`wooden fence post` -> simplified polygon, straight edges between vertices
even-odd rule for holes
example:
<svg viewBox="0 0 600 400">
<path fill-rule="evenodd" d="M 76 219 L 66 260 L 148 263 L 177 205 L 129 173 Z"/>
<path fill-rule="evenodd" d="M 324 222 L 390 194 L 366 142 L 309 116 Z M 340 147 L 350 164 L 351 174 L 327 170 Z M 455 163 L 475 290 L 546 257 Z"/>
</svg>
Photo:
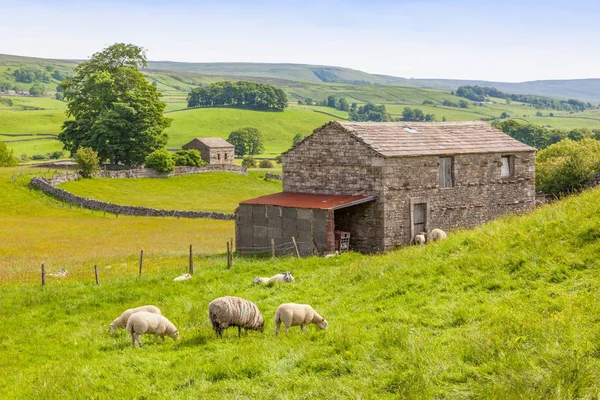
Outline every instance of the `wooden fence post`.
<svg viewBox="0 0 600 400">
<path fill-rule="evenodd" d="M 231 267 L 230 249 L 230 243 L 231 242 L 227 241 L 227 269 L 230 269 Z"/>
<path fill-rule="evenodd" d="M 230 241 L 230 253 L 229 255 L 230 259 L 229 263 L 230 267 L 232 266 L 233 262 L 233 255 L 234 247 L 233 238 L 231 238 Z"/>
<path fill-rule="evenodd" d="M 193 275 L 194 271 L 193 256 L 192 244 L 190 244 L 189 249 L 189 271 L 190 275 Z"/>
<path fill-rule="evenodd" d="M 318 255 L 321 255 L 320 250 L 318 246 L 318 244 L 315 236 L 313 234 L 312 238 L 313 244 L 315 248 Z"/>
<path fill-rule="evenodd" d="M 296 253 L 297 257 L 300 258 L 298 247 L 296 242 L 295 237 L 292 237 L 292 239 Z"/>
<path fill-rule="evenodd" d="M 94 265 L 95 281 L 97 286 L 98 284 L 99 286 L 99 281 L 98 270 L 97 265 Z"/>
<path fill-rule="evenodd" d="M 42 283 L 42 287 L 44 287 L 46 283 L 46 279 L 45 270 L 44 264 L 41 264 L 41 273 Z"/>
<path fill-rule="evenodd" d="M 138 279 L 140 279 L 142 274 L 143 258 L 143 250 L 141 250 L 140 255 L 139 268 L 139 272 Z"/>
<path fill-rule="evenodd" d="M 273 238 L 271 240 L 272 259 L 274 260 L 275 258 L 275 242 Z"/>
</svg>

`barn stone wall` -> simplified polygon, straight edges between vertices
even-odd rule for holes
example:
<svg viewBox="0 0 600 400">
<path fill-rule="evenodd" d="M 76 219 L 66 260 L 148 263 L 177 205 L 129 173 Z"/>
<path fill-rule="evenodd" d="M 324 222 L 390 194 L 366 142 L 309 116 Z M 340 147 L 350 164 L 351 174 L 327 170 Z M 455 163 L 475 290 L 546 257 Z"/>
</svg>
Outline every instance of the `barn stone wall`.
<svg viewBox="0 0 600 400">
<path fill-rule="evenodd" d="M 438 179 L 439 157 L 420 157 L 388 158 L 383 169 L 385 189 L 383 193 L 385 206 L 385 248 L 388 249 L 397 245 L 408 244 L 414 234 L 411 230 L 411 203 L 427 203 L 427 230 L 438 228 L 449 230 L 464 227 L 468 228 L 476 226 L 508 213 L 520 213 L 535 206 L 535 154 L 531 152 L 509 154 L 482 154 L 458 155 L 454 156 L 453 181 L 453 188 L 438 188 Z M 514 159 L 514 172 L 512 177 L 501 177 L 501 166 L 500 159 L 501 155 L 512 155 Z"/>
<path fill-rule="evenodd" d="M 320 251 L 332 251 L 334 243 L 333 230 L 334 215 L 332 210 L 308 209 L 267 205 L 256 205 L 240 204 L 236 214 L 236 251 L 242 254 L 263 253 L 271 253 L 272 245 L 271 239 L 275 239 L 276 255 L 294 254 L 292 236 L 296 240 L 300 254 L 306 256 L 314 254 L 313 235 Z"/>
<path fill-rule="evenodd" d="M 315 132 L 296 146 L 293 151 L 287 153 L 282 156 L 283 172 L 283 191 L 288 192 L 341 195 L 374 195 L 382 190 L 382 174 L 383 158 L 363 144 L 340 129 L 333 126 L 328 126 Z"/>
</svg>

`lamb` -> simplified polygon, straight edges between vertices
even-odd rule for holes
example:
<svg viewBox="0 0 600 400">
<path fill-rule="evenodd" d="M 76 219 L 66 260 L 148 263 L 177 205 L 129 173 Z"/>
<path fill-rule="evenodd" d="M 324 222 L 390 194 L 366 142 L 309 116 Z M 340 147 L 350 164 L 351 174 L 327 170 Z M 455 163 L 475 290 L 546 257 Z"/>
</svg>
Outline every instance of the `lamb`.
<svg viewBox="0 0 600 400">
<path fill-rule="evenodd" d="M 269 282 L 270 278 L 263 277 L 257 276 L 253 281 L 254 284 L 261 285 L 267 285 Z"/>
<path fill-rule="evenodd" d="M 222 337 L 222 332 L 230 326 L 238 326 L 238 337 L 241 337 L 241 328 L 245 328 L 246 333 L 248 329 L 263 332 L 264 320 L 258 308 L 253 302 L 238 297 L 228 296 L 224 296 L 213 300 L 209 305 L 209 318 L 217 337 Z"/>
<path fill-rule="evenodd" d="M 68 271 L 64 269 L 62 269 L 56 273 L 46 273 L 45 276 L 48 277 L 55 277 L 62 278 L 67 276 L 68 275 Z"/>
<path fill-rule="evenodd" d="M 335 257 L 339 255 L 339 251 L 336 250 L 335 253 L 331 253 L 324 255 L 324 258 L 328 259 L 329 258 Z"/>
<path fill-rule="evenodd" d="M 425 232 L 421 232 L 420 234 L 415 235 L 414 239 L 415 245 L 423 246 L 425 244 L 426 240 L 426 236 Z"/>
<path fill-rule="evenodd" d="M 295 280 L 291 273 L 292 272 L 285 272 L 273 276 L 269 279 L 269 283 L 274 282 L 281 283 L 285 283 L 294 282 Z"/>
<path fill-rule="evenodd" d="M 447 236 L 446 232 L 440 229 L 436 228 L 431 231 L 427 238 L 429 242 L 431 242 L 445 239 Z"/>
<path fill-rule="evenodd" d="M 287 333 L 289 327 L 300 325 L 303 333 L 306 325 L 312 323 L 324 330 L 328 328 L 328 322 L 315 311 L 311 306 L 306 304 L 284 303 L 277 308 L 275 315 L 275 336 L 278 336 L 280 325 L 283 321 L 285 333 Z"/>
<path fill-rule="evenodd" d="M 136 308 L 128 309 L 124 312 L 110 324 L 110 332 L 113 333 L 119 329 L 125 328 L 128 320 L 131 315 L 135 313 L 143 311 L 160 315 L 162 311 L 158 307 L 151 305 L 141 306 Z"/>
<path fill-rule="evenodd" d="M 173 279 L 173 281 L 180 281 L 187 280 L 192 278 L 192 275 L 188 273 L 185 274 L 180 276 L 179 276 Z"/>
<path fill-rule="evenodd" d="M 139 337 L 142 334 L 154 334 L 154 340 L 156 340 L 159 335 L 165 342 L 165 336 L 170 336 L 174 341 L 178 340 L 179 332 L 177 328 L 165 317 L 161 315 L 144 311 L 134 313 L 130 316 L 127 322 L 126 329 L 131 335 L 132 339 L 132 347 L 135 347 L 136 340 L 141 348 L 142 347 L 142 343 Z"/>
</svg>

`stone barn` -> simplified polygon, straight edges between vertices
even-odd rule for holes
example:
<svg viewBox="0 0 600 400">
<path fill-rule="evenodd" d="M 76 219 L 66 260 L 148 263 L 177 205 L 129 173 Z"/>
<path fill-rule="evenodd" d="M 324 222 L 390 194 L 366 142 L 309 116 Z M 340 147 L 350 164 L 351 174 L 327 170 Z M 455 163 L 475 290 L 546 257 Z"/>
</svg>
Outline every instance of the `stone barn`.
<svg viewBox="0 0 600 400">
<path fill-rule="evenodd" d="M 227 164 L 231 165 L 234 164 L 234 146 L 222 138 L 196 138 L 182 147 L 185 150 L 195 149 L 199 151 L 202 159 L 209 164 Z"/>
<path fill-rule="evenodd" d="M 319 128 L 283 155 L 283 192 L 241 202 L 237 212 L 236 225 L 236 250 L 242 253 L 268 249 L 272 240 L 281 246 L 291 241 L 291 235 L 302 243 L 302 254 L 309 254 L 317 247 L 320 253 L 335 251 L 337 231 L 350 232 L 350 248 L 365 253 L 389 250 L 397 246 L 409 244 L 416 234 L 438 228 L 448 231 L 464 227 L 469 228 L 489 221 L 507 213 L 520 213 L 533 207 L 535 203 L 535 150 L 483 122 L 401 123 L 331 122 Z"/>
</svg>

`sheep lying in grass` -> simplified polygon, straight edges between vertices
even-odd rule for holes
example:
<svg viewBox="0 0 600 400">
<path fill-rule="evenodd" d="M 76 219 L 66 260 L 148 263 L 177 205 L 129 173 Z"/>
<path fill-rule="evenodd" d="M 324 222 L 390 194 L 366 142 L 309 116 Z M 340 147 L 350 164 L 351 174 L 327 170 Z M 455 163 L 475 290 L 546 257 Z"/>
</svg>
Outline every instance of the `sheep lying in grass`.
<svg viewBox="0 0 600 400">
<path fill-rule="evenodd" d="M 56 277 L 60 278 L 65 277 L 68 275 L 68 271 L 64 269 L 62 269 L 56 273 L 46 273 L 45 276 L 48 277 Z"/>
<path fill-rule="evenodd" d="M 269 278 L 262 277 L 258 276 L 253 280 L 253 283 L 259 285 L 268 285 L 276 283 L 288 283 L 296 281 L 290 272 L 285 272 L 273 276 Z"/>
<path fill-rule="evenodd" d="M 113 333 L 119 329 L 125 328 L 128 320 L 131 315 L 138 312 L 147 312 L 156 314 L 161 315 L 161 310 L 157 307 L 153 305 L 146 305 L 135 308 L 129 309 L 125 311 L 117 318 L 110 324 L 110 332 Z"/>
<path fill-rule="evenodd" d="M 421 232 L 420 234 L 415 235 L 414 240 L 415 245 L 423 246 L 426 242 L 426 236 L 425 232 Z"/>
<path fill-rule="evenodd" d="M 224 296 L 213 300 L 209 305 L 209 318 L 217 337 L 222 337 L 222 332 L 230 326 L 238 326 L 238 336 L 241 336 L 241 328 L 254 330 L 262 332 L 264 325 L 264 321 L 257 306 L 252 302 L 238 297 L 228 296 Z"/>
<path fill-rule="evenodd" d="M 188 273 L 185 274 L 180 276 L 179 276 L 173 279 L 173 281 L 180 281 L 187 280 L 192 278 L 192 275 Z"/>
<path fill-rule="evenodd" d="M 269 280 L 269 282 L 286 283 L 294 282 L 295 280 L 290 271 L 282 273 L 272 276 Z"/>
<path fill-rule="evenodd" d="M 135 347 L 136 340 L 141 348 L 143 346 L 139 336 L 143 334 L 154 334 L 154 338 L 155 342 L 159 335 L 164 341 L 166 336 L 170 336 L 173 340 L 177 340 L 179 336 L 179 331 L 167 318 L 161 315 L 143 311 L 132 314 L 127 321 L 126 330 L 131 334 L 132 340 L 132 347 Z"/>
<path fill-rule="evenodd" d="M 331 253 L 324 255 L 324 258 L 328 259 L 329 258 L 335 257 L 339 255 L 339 251 L 336 250 L 335 253 Z"/>
<path fill-rule="evenodd" d="M 446 232 L 440 229 L 436 228 L 431 231 L 431 232 L 427 237 L 428 242 L 431 242 L 445 239 L 447 236 Z"/>
<path fill-rule="evenodd" d="M 329 323 L 322 317 L 309 305 L 305 304 L 286 303 L 280 305 L 277 309 L 275 315 L 275 336 L 278 335 L 281 323 L 283 323 L 286 334 L 290 326 L 300 326 L 303 333 L 305 330 L 305 326 L 312 323 L 318 326 L 322 329 L 327 329 Z"/>
</svg>

